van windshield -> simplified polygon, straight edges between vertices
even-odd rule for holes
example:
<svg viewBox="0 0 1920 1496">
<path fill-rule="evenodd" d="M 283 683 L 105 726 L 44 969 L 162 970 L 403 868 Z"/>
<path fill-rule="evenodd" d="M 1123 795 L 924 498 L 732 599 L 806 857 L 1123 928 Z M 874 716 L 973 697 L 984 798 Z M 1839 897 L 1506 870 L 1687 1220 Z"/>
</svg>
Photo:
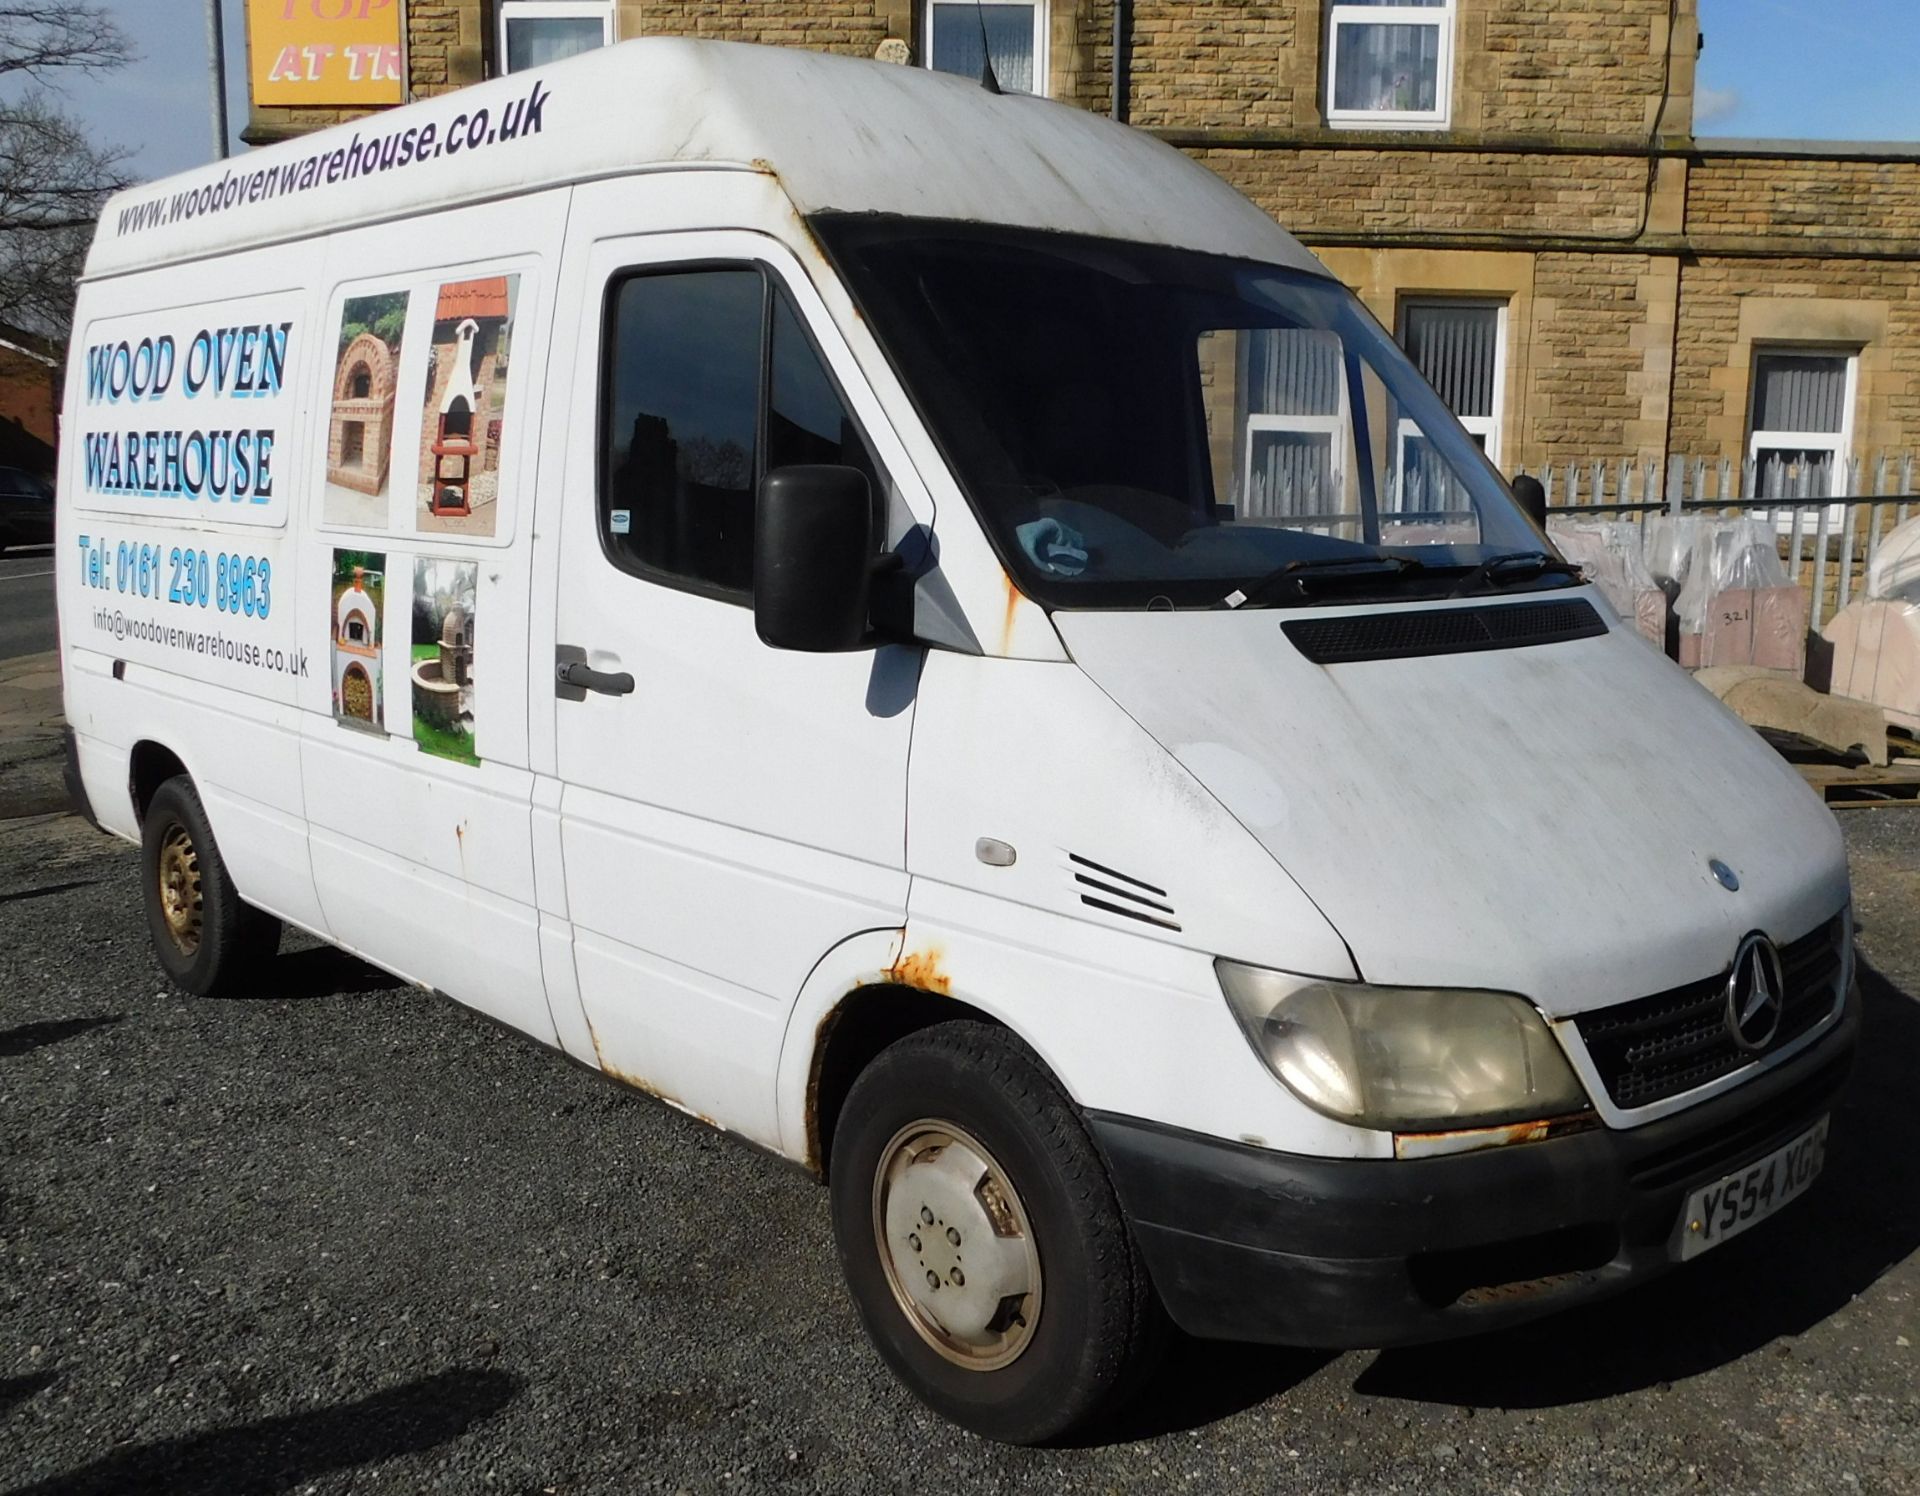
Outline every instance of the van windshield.
<svg viewBox="0 0 1920 1496">
<path fill-rule="evenodd" d="M 1306 604 L 1371 596 L 1414 599 L 1455 590 L 1567 585 L 1573 578 L 1518 508 L 1474 441 L 1354 296 L 1331 279 L 1260 263 L 1098 238 L 929 220 L 826 214 L 812 221 L 947 461 L 1023 591 L 1049 607 L 1122 608 Z"/>
</svg>

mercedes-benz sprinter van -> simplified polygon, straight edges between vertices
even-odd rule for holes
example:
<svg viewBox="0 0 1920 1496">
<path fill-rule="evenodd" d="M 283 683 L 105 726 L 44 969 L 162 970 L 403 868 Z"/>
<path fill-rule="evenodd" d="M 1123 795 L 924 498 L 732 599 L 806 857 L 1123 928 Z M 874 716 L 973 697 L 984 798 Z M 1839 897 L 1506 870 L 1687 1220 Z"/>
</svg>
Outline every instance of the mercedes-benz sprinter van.
<svg viewBox="0 0 1920 1496">
<path fill-rule="evenodd" d="M 147 916 L 161 965 L 188 992 L 268 991 L 281 926 L 309 931 L 822 1176 L 849 1289 L 882 1356 L 929 1406 L 993 1438 L 1041 1441 L 1102 1414 L 1135 1383 L 1163 1316 L 1197 1336 L 1374 1347 L 1483 1330 L 1612 1292 L 1718 1246 L 1807 1190 L 1856 1035 L 1847 867 L 1832 816 L 1758 738 L 1634 635 L 1524 517 L 1478 447 L 1357 300 L 1261 211 L 1171 147 L 1085 112 L 923 71 L 756 47 L 648 39 L 462 91 L 129 191 L 109 204 L 82 284 L 68 376 L 58 503 L 61 651 L 76 776 L 98 824 L 141 845 Z"/>
</svg>

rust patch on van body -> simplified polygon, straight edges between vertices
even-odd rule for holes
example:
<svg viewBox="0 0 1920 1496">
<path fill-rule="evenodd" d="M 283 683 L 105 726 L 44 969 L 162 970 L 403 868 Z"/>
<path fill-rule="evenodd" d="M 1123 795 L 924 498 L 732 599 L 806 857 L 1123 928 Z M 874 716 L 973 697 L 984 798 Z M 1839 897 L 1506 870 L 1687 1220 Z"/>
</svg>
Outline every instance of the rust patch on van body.
<svg viewBox="0 0 1920 1496">
<path fill-rule="evenodd" d="M 1023 596 L 1010 574 L 1003 571 L 1001 580 L 1006 596 L 1000 642 L 1000 651 L 1003 655 L 1011 653 L 1013 637 Z"/>
<path fill-rule="evenodd" d="M 889 980 L 899 985 L 944 996 L 951 996 L 951 978 L 943 968 L 943 952 L 936 946 L 920 950 L 901 953 L 887 973 Z"/>
<path fill-rule="evenodd" d="M 824 1177 L 826 1164 L 820 1130 L 820 1090 L 829 1039 L 841 1016 L 847 1000 L 844 996 L 841 1001 L 823 1015 L 816 1026 L 803 1102 L 804 1166 L 817 1178 Z"/>
<path fill-rule="evenodd" d="M 1533 1142 L 1589 1130 L 1599 1125 L 1592 1112 L 1569 1116 L 1520 1122 L 1493 1127 L 1429 1132 L 1397 1133 L 1394 1139 L 1395 1156 L 1402 1159 L 1451 1155 L 1520 1143 Z"/>
<path fill-rule="evenodd" d="M 601 1071 L 609 1078 L 665 1104 L 671 1108 L 723 1132 L 728 1129 L 714 1118 L 691 1107 L 642 1077 L 624 1071 L 601 1058 Z M 600 1053 L 596 1042 L 596 1056 Z"/>
</svg>

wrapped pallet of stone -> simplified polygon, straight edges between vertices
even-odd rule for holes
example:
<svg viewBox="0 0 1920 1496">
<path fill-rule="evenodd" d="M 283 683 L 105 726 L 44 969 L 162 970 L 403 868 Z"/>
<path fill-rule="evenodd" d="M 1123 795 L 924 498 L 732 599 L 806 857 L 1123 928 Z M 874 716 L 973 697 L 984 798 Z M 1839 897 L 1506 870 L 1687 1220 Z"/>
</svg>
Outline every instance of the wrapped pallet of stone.
<svg viewBox="0 0 1920 1496">
<path fill-rule="evenodd" d="M 1832 650 L 1830 688 L 1833 694 L 1874 703 L 1883 709 L 1891 723 L 1920 733 L 1920 516 L 1906 522 L 1885 538 L 1869 571 L 1865 593 L 1838 611 L 1821 632 Z"/>
<path fill-rule="evenodd" d="M 1632 521 L 1553 516 L 1549 521 L 1548 534 L 1564 556 L 1578 565 L 1622 618 L 1656 649 L 1665 649 L 1668 597 L 1648 568 L 1643 553 L 1644 527 Z"/>
<path fill-rule="evenodd" d="M 1775 528 L 1765 521 L 1749 519 L 1700 519 L 1694 536 L 1687 572 L 1675 607 L 1679 622 L 1679 663 L 1686 667 L 1750 665 L 1800 674 L 1804 670 L 1808 606 L 1806 596 L 1788 577 L 1780 559 Z"/>
</svg>

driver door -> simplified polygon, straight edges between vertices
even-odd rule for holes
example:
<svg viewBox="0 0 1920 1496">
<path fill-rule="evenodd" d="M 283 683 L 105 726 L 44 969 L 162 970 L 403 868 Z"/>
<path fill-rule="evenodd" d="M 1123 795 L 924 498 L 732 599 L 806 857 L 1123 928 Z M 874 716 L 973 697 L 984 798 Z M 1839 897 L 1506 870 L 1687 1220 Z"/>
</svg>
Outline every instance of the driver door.
<svg viewBox="0 0 1920 1496">
<path fill-rule="evenodd" d="M 563 859 L 579 997 L 601 1067 L 765 1145 L 778 1147 L 773 1078 L 789 1008 L 818 958 L 850 934 L 904 925 L 908 883 L 904 861 L 907 759 L 921 652 L 895 645 L 822 656 L 774 650 L 758 640 L 751 607 L 753 494 L 767 470 L 796 462 L 833 462 L 866 468 L 880 505 L 904 462 L 868 437 L 887 434 L 850 358 L 794 258 L 774 240 L 741 231 L 598 238 L 579 261 L 581 325 L 566 445 L 556 629 L 559 662 L 583 663 L 616 685 L 610 690 L 557 686 L 553 705 Z M 627 226 L 650 215 L 628 199 L 660 188 L 643 180 L 580 190 L 574 218 Z"/>
</svg>

